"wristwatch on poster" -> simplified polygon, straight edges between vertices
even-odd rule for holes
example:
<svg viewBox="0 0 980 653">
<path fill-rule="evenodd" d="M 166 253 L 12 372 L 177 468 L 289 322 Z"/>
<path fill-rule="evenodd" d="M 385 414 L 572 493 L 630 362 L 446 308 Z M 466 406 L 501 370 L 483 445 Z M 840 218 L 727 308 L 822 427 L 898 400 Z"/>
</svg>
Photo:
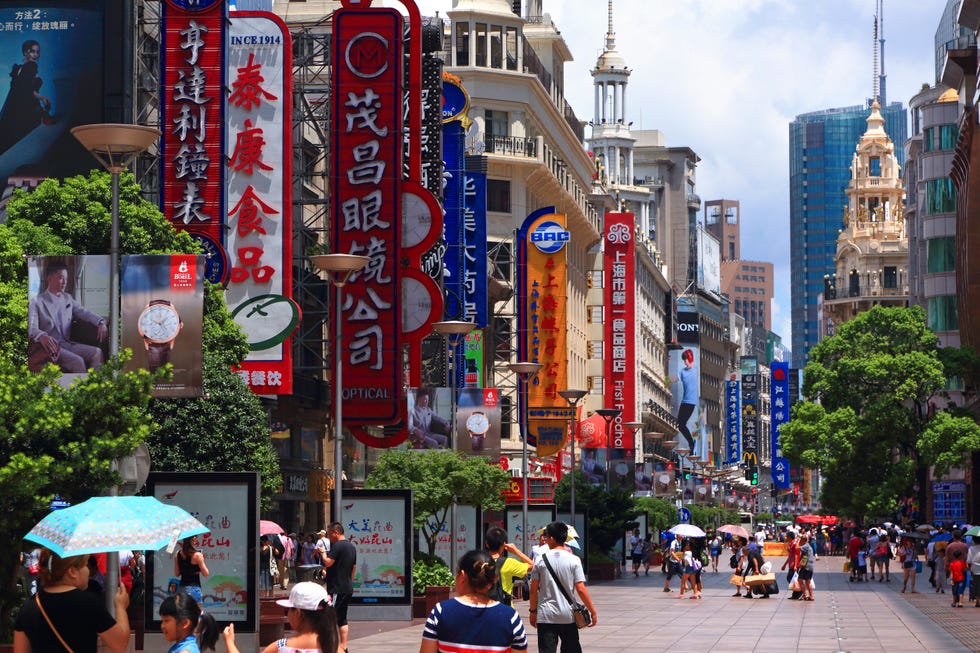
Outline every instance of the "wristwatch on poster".
<svg viewBox="0 0 980 653">
<path fill-rule="evenodd" d="M 140 315 L 138 321 L 138 331 L 143 338 L 147 353 L 150 371 L 153 372 L 169 362 L 170 352 L 173 348 L 175 339 L 183 326 L 177 311 L 170 300 L 156 299 L 149 302 Z"/>
<path fill-rule="evenodd" d="M 472 436 L 484 436 L 489 431 L 490 425 L 489 421 L 485 413 L 477 411 L 470 415 L 466 421 L 466 427 Z"/>
</svg>

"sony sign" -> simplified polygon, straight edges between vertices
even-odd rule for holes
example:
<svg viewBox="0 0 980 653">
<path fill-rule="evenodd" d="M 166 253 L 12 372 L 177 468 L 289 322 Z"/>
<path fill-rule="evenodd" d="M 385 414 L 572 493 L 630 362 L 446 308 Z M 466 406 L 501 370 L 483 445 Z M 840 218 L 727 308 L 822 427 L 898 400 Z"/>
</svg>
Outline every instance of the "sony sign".
<svg viewBox="0 0 980 653">
<path fill-rule="evenodd" d="M 700 339 L 698 314 L 694 312 L 678 312 L 677 317 L 677 338 L 679 343 L 692 344 L 700 344 Z"/>
</svg>

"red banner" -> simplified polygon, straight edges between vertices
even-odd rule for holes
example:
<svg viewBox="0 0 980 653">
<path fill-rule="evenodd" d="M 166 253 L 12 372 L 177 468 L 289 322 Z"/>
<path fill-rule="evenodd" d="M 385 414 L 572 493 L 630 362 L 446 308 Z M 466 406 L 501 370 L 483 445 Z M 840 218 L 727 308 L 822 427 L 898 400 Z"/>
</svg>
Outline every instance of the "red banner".
<svg viewBox="0 0 980 653">
<path fill-rule="evenodd" d="M 613 448 L 634 449 L 634 435 L 631 429 L 624 427 L 624 423 L 635 421 L 635 323 L 636 319 L 635 300 L 635 254 L 634 215 L 630 213 L 606 213 L 604 241 L 604 342 L 605 348 L 604 371 L 605 406 L 620 409 L 621 413 L 611 424 L 608 446 Z"/>
<path fill-rule="evenodd" d="M 334 13 L 333 127 L 333 252 L 366 255 L 371 261 L 344 286 L 342 305 L 333 311 L 333 320 L 342 319 L 342 348 L 344 421 L 349 424 L 389 424 L 399 419 L 402 382 L 400 335 L 401 329 L 399 263 L 401 201 L 400 188 L 402 157 L 402 17 L 397 10 L 380 8 L 350 9 L 346 5 Z"/>
</svg>

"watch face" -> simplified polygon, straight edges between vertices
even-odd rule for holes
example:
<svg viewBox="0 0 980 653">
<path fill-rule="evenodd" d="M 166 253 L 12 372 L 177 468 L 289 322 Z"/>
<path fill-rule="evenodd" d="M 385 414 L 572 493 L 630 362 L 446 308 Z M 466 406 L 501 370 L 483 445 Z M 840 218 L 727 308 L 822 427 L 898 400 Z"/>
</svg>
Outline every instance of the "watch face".
<svg viewBox="0 0 980 653">
<path fill-rule="evenodd" d="M 476 435 L 481 435 L 486 434 L 490 427 L 489 421 L 486 415 L 480 412 L 475 412 L 466 421 L 466 426 L 469 432 Z"/>
<path fill-rule="evenodd" d="M 158 304 L 147 307 L 139 317 L 138 325 L 141 335 L 152 342 L 159 343 L 169 342 L 175 338 L 180 328 L 180 319 L 175 309 L 171 305 Z"/>
</svg>

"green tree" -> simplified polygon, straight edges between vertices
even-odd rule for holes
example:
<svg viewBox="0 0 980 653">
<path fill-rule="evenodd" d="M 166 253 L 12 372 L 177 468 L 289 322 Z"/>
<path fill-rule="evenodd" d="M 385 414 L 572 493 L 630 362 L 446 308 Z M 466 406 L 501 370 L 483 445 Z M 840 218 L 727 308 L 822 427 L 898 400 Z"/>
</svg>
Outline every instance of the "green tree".
<svg viewBox="0 0 980 653">
<path fill-rule="evenodd" d="M 619 488 L 609 489 L 601 485 L 592 485 L 580 471 L 564 475 L 554 488 L 554 500 L 559 510 L 570 511 L 570 494 L 572 478 L 575 478 L 576 511 L 586 509 L 588 516 L 588 551 L 608 556 L 614 545 L 622 539 L 629 524 L 635 521 L 639 512 L 631 492 Z"/>
<path fill-rule="evenodd" d="M 26 366 L 15 363 L 5 353 L 0 353 L 0 454 L 0 493 L 3 509 L 0 513 L 0 642 L 11 638 L 9 615 L 17 600 L 16 577 L 23 535 L 50 510 L 48 506 L 55 494 L 74 503 L 82 501 L 121 481 L 118 475 L 110 469 L 111 461 L 131 453 L 151 432 L 154 425 L 146 410 L 151 394 L 150 374 L 144 370 L 122 374 L 120 359 L 113 359 L 65 389 L 56 382 L 61 373 L 52 364 L 39 374 L 29 373 Z"/>
<path fill-rule="evenodd" d="M 392 448 L 382 453 L 375 467 L 366 478 L 365 487 L 375 489 L 411 489 L 414 509 L 414 528 L 419 529 L 426 542 L 429 556 L 434 556 L 437 537 L 444 527 L 453 501 L 490 510 L 501 510 L 504 506 L 502 495 L 510 480 L 509 474 L 498 466 L 489 464 L 489 459 L 482 457 L 467 457 L 458 452 L 448 450 L 410 451 Z"/>
<path fill-rule="evenodd" d="M 803 394 L 807 400 L 794 406 L 791 421 L 782 427 L 782 446 L 787 457 L 792 463 L 820 469 L 824 482 L 822 502 L 827 509 L 858 517 L 890 515 L 895 512 L 898 496 L 909 492 L 915 482 L 924 490 L 927 468 L 933 464 L 940 475 L 951 465 L 964 461 L 963 453 L 980 445 L 980 429 L 973 420 L 941 413 L 939 417 L 933 417 L 929 402 L 945 387 L 944 369 L 938 355 L 936 336 L 926 327 L 923 309 L 878 306 L 839 326 L 837 333 L 821 342 L 810 353 L 810 361 L 804 371 Z"/>
</svg>

